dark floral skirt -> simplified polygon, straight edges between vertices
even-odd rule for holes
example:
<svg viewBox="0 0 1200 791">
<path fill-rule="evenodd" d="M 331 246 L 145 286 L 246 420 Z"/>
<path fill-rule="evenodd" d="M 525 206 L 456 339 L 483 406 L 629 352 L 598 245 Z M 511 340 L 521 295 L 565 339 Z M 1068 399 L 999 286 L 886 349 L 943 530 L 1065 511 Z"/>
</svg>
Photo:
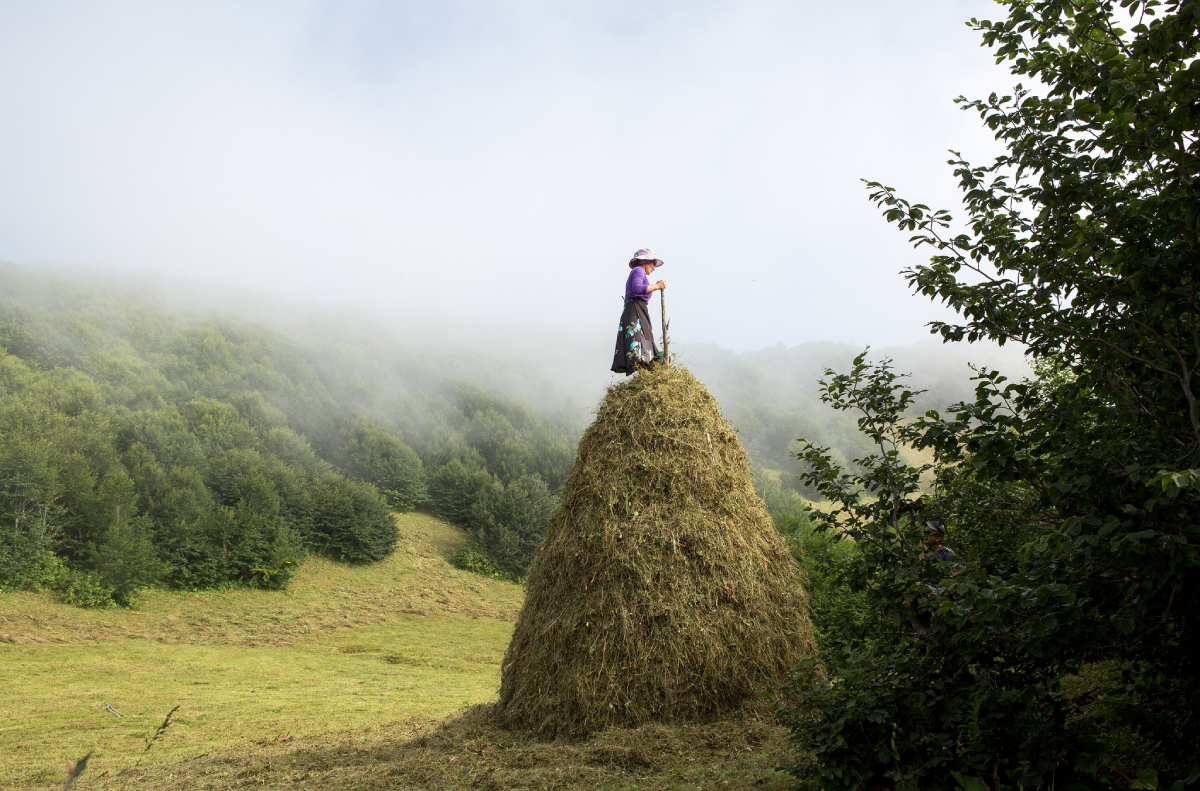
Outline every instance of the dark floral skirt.
<svg viewBox="0 0 1200 791">
<path fill-rule="evenodd" d="M 613 363 L 611 369 L 615 373 L 624 373 L 628 376 L 634 373 L 638 365 L 648 365 L 660 356 L 653 334 L 647 302 L 641 299 L 636 298 L 625 301 L 617 336 Z"/>
</svg>

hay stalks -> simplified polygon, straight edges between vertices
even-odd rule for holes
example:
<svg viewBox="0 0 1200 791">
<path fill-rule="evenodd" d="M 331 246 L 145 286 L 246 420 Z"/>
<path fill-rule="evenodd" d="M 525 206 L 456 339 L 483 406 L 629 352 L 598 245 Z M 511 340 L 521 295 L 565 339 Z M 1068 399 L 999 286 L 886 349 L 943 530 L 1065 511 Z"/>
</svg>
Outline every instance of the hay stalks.
<svg viewBox="0 0 1200 791">
<path fill-rule="evenodd" d="M 551 735 L 585 735 L 610 726 L 637 727 L 650 722 L 711 721 L 735 712 L 751 697 L 784 677 L 792 660 L 812 650 L 812 632 L 800 573 L 753 489 L 750 469 L 742 446 L 710 393 L 683 367 L 657 365 L 610 389 L 593 423 L 582 437 L 575 465 L 563 488 L 563 498 L 529 572 L 526 601 L 504 662 L 498 718 L 505 724 Z"/>
</svg>

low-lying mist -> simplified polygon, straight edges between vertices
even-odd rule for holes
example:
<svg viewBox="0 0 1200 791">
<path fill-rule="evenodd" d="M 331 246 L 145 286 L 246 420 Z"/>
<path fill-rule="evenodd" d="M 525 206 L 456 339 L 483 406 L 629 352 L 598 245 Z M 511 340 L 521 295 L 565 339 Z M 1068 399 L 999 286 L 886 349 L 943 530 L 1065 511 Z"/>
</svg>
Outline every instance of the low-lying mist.
<svg viewBox="0 0 1200 791">
<path fill-rule="evenodd" d="M 527 407 L 576 437 L 590 421 L 605 389 L 621 377 L 608 371 L 616 330 L 599 326 L 590 330 L 515 322 L 485 322 L 462 316 L 375 313 L 350 306 L 333 308 L 293 302 L 267 294 L 238 291 L 199 282 L 158 277 L 140 278 L 75 269 L 2 266 L 4 301 L 35 309 L 62 310 L 73 302 L 124 301 L 160 310 L 186 323 L 200 323 L 222 316 L 250 322 L 281 334 L 327 383 L 344 408 L 370 413 L 395 426 L 418 451 L 429 440 L 437 421 L 431 419 L 432 403 L 452 392 L 456 384 L 469 383 Z M 864 346 L 832 339 L 739 352 L 706 343 L 689 343 L 685 328 L 674 326 L 671 342 L 673 355 L 712 391 L 735 426 L 756 466 L 784 473 L 785 486 L 793 482 L 795 440 L 801 436 L 832 448 L 842 461 L 867 451 L 850 415 L 836 413 L 819 401 L 819 382 L 825 369 L 845 370 Z M 972 366 L 998 369 L 1014 380 L 1027 375 L 1028 367 L 1018 344 L 944 344 L 933 338 L 917 344 L 871 347 L 871 359 L 891 358 L 899 371 L 911 373 L 913 387 L 927 391 L 916 403 L 921 410 L 942 408 L 973 395 Z M 833 339 L 846 331 L 832 326 L 828 334 Z"/>
<path fill-rule="evenodd" d="M 146 586 L 204 589 L 228 585 L 285 588 L 299 562 L 312 552 L 355 564 L 390 555 L 399 538 L 390 512 L 423 509 L 465 530 L 473 541 L 456 565 L 513 579 L 522 577 L 543 537 L 574 457 L 576 444 L 613 375 L 607 371 L 615 333 L 403 315 L 377 316 L 284 303 L 269 296 L 227 292 L 183 282 L 137 282 L 93 273 L 0 266 L 0 589 L 47 589 L 83 606 L 130 605 Z M 817 382 L 825 367 L 844 368 L 858 349 L 850 344 L 816 343 L 741 353 L 686 341 L 686 334 L 671 347 L 716 395 L 750 455 L 763 496 L 779 513 L 801 510 L 793 451 L 799 436 L 829 447 L 841 462 L 869 452 L 851 416 L 821 405 Z M 914 385 L 928 388 L 921 406 L 943 406 L 971 393 L 966 358 L 934 345 L 890 350 L 899 366 L 914 370 Z M 996 366 L 997 354 L 975 361 Z"/>
</svg>

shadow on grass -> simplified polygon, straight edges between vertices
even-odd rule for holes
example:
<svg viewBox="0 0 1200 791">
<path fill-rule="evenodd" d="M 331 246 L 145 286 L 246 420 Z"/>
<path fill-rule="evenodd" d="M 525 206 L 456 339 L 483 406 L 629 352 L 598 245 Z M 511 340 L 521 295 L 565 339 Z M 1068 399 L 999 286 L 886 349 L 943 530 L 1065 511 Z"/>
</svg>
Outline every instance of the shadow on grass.
<svg viewBox="0 0 1200 791">
<path fill-rule="evenodd" d="M 705 724 L 649 725 L 633 730 L 611 729 L 581 741 L 547 740 L 497 727 L 490 719 L 490 706 L 481 704 L 443 721 L 417 720 L 298 739 L 284 743 L 268 742 L 245 751 L 139 768 L 132 778 L 134 787 L 166 789 L 239 789 L 243 788 L 372 789 L 525 789 L 673 789 L 682 787 L 706 789 L 785 789 L 794 784 L 775 768 L 788 760 L 784 730 L 764 716 L 748 712 L 739 719 Z"/>
</svg>

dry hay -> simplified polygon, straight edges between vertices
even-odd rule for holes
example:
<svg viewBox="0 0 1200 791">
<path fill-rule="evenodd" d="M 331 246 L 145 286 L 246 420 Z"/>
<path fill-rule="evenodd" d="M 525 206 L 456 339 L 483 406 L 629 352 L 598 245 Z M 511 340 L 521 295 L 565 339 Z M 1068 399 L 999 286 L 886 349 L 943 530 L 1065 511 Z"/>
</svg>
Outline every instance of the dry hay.
<svg viewBox="0 0 1200 791">
<path fill-rule="evenodd" d="M 656 366 L 610 389 L 594 421 L 580 441 L 577 459 L 563 489 L 563 499 L 530 568 L 526 596 L 504 664 L 497 716 L 503 724 L 556 736 L 582 736 L 611 726 L 637 727 L 650 722 L 704 722 L 731 715 L 752 696 L 786 676 L 789 664 L 813 649 L 813 637 L 801 575 L 755 491 L 745 451 L 712 395 L 685 368 Z"/>
<path fill-rule="evenodd" d="M 169 762 L 144 764 L 130 771 L 105 777 L 101 765 L 89 767 L 92 786 L 117 791 L 124 788 L 164 791 L 241 791 L 248 788 L 324 791 L 430 791 L 556 789 L 560 791 L 593 791 L 600 788 L 628 791 L 664 791 L 685 788 L 701 791 L 728 791 L 732 788 L 778 791 L 795 788 L 795 779 L 775 769 L 796 756 L 787 746 L 787 730 L 751 711 L 714 723 L 674 725 L 649 724 L 637 729 L 608 729 L 584 741 L 542 740 L 533 734 L 497 727 L 488 705 L 475 706 L 442 721 L 419 718 L 345 731 L 328 731 L 294 738 L 284 735 L 232 746 L 227 750 Z M 62 780 L 35 786 L 40 791 L 62 791 Z M 10 783 L 12 788 L 29 791 L 31 784 Z"/>
</svg>

